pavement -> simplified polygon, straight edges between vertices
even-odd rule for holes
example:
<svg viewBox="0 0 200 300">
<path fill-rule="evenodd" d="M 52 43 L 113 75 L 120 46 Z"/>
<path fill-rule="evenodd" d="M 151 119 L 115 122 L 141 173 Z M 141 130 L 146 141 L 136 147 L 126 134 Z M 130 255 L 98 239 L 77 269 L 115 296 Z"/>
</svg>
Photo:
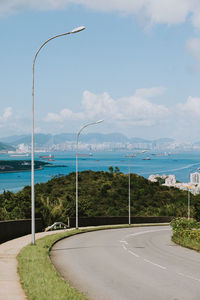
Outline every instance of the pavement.
<svg viewBox="0 0 200 300">
<path fill-rule="evenodd" d="M 162 300 L 200 300 L 200 254 L 195 251 L 178 246 L 171 241 L 171 228 L 168 226 L 149 227 L 130 228 L 115 230 L 107 230 L 84 233 L 84 235 L 76 235 L 58 242 L 53 247 L 51 251 L 51 260 L 58 271 L 65 280 L 69 280 L 72 285 L 85 294 L 87 298 L 95 300 L 153 300 L 157 299 Z"/>
<path fill-rule="evenodd" d="M 17 269 L 18 267 L 17 256 L 23 247 L 24 247 L 31 243 L 31 235 L 27 235 L 22 237 L 11 240 L 4 243 L 0 244 L 0 300 L 23 300 L 27 298 L 21 285 L 20 280 Z M 57 231 L 53 231 L 36 233 L 36 240 L 43 237 L 48 235 L 62 232 L 62 230 Z M 67 230 L 72 230 L 71 228 Z"/>
<path fill-rule="evenodd" d="M 18 264 L 17 260 L 17 256 L 23 247 L 31 243 L 31 235 L 27 235 L 22 237 L 14 239 L 4 243 L 0 244 L 0 300 L 23 300 L 27 299 L 27 298 L 21 286 L 19 276 L 17 270 Z M 36 239 L 38 239 L 48 235 L 57 233 L 62 231 L 60 230 L 58 231 L 42 232 L 36 234 Z"/>
</svg>

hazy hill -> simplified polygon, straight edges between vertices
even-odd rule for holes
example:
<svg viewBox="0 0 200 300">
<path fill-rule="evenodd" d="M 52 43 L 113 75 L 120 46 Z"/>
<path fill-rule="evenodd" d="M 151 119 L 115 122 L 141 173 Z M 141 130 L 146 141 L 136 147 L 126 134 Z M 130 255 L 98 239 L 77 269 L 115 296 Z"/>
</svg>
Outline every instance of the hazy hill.
<svg viewBox="0 0 200 300">
<path fill-rule="evenodd" d="M 4 143 L 0 142 L 0 151 L 13 151 L 16 149 L 10 145 L 8 145 Z"/>
<path fill-rule="evenodd" d="M 103 133 L 82 133 L 79 140 L 85 143 L 125 143 L 123 144 L 130 143 L 147 143 L 145 144 L 169 143 L 174 141 L 173 139 L 165 138 L 154 140 L 149 140 L 135 137 L 133 138 L 129 138 L 123 134 L 119 133 L 101 134 Z M 46 146 L 50 146 L 54 144 L 61 144 L 67 142 L 76 142 L 76 133 L 63 133 L 55 135 L 49 134 L 35 134 L 35 144 L 37 147 Z M 0 138 L 0 141 L 8 143 L 11 145 L 16 146 L 23 143 L 30 145 L 31 141 L 31 135 L 22 135 L 18 136 L 12 136 L 5 138 Z"/>
</svg>

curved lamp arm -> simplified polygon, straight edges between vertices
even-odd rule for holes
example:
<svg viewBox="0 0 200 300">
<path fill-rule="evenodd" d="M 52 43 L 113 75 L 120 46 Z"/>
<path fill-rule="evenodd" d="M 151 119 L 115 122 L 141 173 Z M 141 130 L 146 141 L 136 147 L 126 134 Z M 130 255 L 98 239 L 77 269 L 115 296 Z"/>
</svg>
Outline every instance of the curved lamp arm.
<svg viewBox="0 0 200 300">
<path fill-rule="evenodd" d="M 104 121 L 105 120 L 99 120 L 99 121 L 86 124 L 80 128 L 80 129 L 77 134 L 76 143 L 76 229 L 78 229 L 78 139 L 83 129 L 91 125 L 95 125 L 100 123 Z"/>
<path fill-rule="evenodd" d="M 34 182 L 34 76 L 35 62 L 38 55 L 41 49 L 50 41 L 56 38 L 64 36 L 71 34 L 77 33 L 85 29 L 84 25 L 80 27 L 74 28 L 72 31 L 53 36 L 44 42 L 40 47 L 35 54 L 32 65 L 32 129 L 31 148 L 31 205 L 32 209 L 31 216 L 31 224 L 32 240 L 32 244 L 35 244 L 35 209 Z"/>
</svg>

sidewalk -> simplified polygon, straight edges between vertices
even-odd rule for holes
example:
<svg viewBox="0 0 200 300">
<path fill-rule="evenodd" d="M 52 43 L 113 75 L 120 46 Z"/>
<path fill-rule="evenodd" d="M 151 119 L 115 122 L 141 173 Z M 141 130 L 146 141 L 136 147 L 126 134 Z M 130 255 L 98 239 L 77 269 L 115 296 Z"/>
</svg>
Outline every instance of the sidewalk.
<svg viewBox="0 0 200 300">
<path fill-rule="evenodd" d="M 17 271 L 17 256 L 21 249 L 27 245 L 31 243 L 31 235 L 27 235 L 25 236 L 11 240 L 0 245 L 0 300 L 28 300 L 21 286 L 19 277 Z M 58 231 L 42 232 L 36 234 L 36 239 L 42 238 L 42 237 L 50 234 L 54 234 L 62 231 L 60 230 Z"/>
</svg>

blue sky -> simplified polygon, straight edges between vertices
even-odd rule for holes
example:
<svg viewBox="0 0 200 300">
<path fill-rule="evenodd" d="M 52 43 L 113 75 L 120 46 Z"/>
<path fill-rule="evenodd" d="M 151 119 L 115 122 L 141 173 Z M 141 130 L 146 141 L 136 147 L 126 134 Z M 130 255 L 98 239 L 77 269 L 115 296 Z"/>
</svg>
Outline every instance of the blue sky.
<svg viewBox="0 0 200 300">
<path fill-rule="evenodd" d="M 176 8 L 173 0 L 118 0 L 45 0 L 41 1 L 35 0 L 8 0 L 0 2 L 0 34 L 1 38 L 0 73 L 0 137 L 11 135 L 31 133 L 31 102 L 32 62 L 35 53 L 42 43 L 50 37 L 57 34 L 69 31 L 78 26 L 86 25 L 86 30 L 76 34 L 60 38 L 50 42 L 40 52 L 36 62 L 35 75 L 35 128 L 36 132 L 48 133 L 77 132 L 80 126 L 88 122 L 104 119 L 104 123 L 86 130 L 105 133 L 120 132 L 130 137 L 136 136 L 141 138 L 154 139 L 162 137 L 171 137 L 181 141 L 199 141 L 200 109 L 200 2 L 196 0 L 176 0 Z"/>
</svg>

